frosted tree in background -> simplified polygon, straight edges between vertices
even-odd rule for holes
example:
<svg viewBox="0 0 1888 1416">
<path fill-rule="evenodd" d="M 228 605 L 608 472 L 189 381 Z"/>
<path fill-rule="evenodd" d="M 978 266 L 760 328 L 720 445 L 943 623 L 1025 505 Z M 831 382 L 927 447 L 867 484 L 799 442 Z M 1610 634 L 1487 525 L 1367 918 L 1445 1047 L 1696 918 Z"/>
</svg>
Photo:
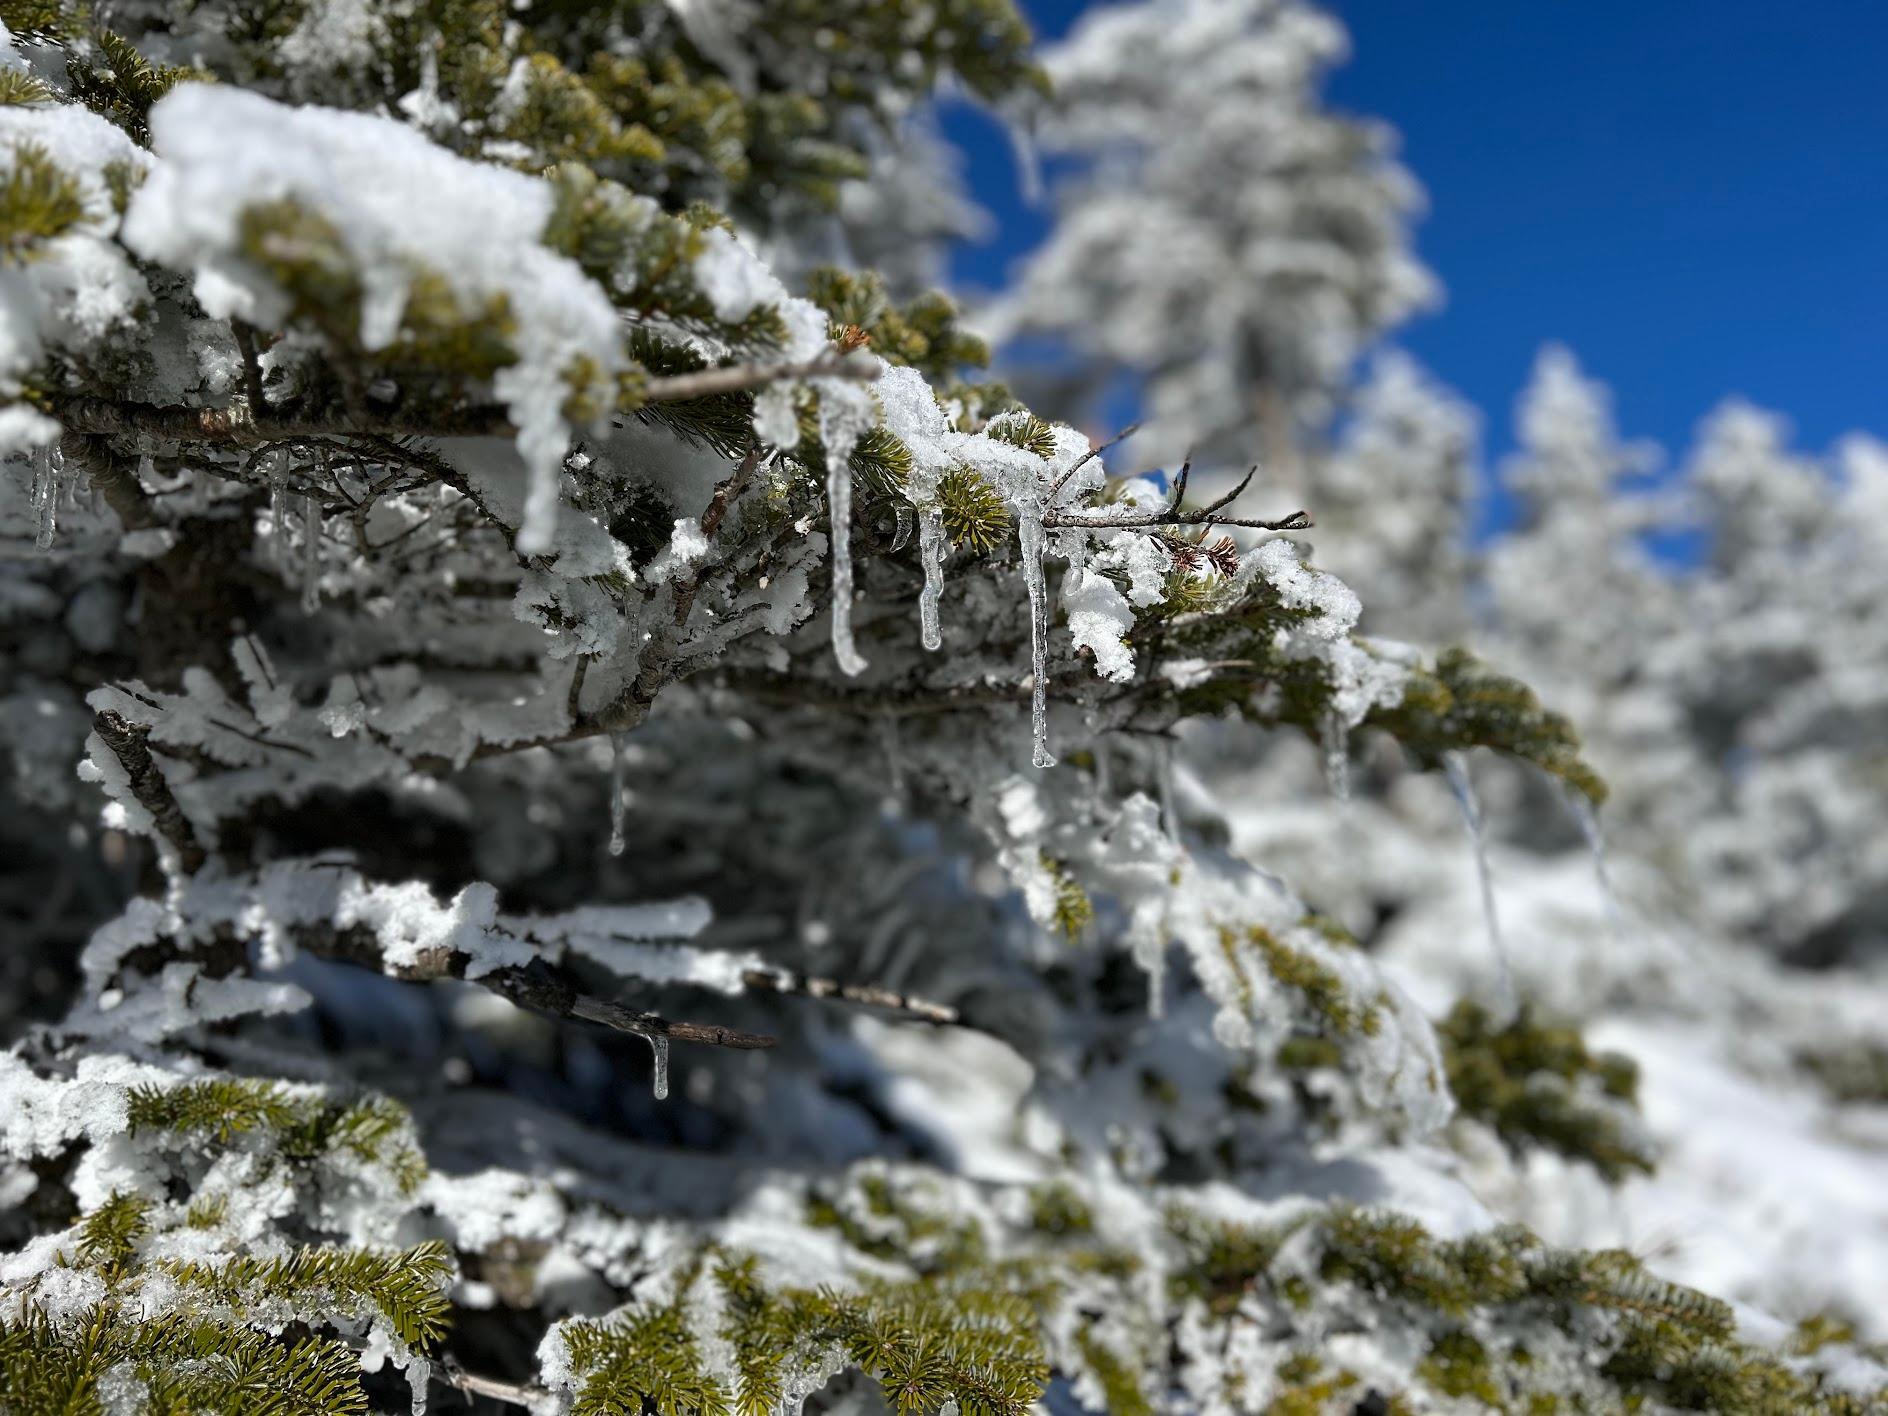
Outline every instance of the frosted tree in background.
<svg viewBox="0 0 1888 1416">
<path fill-rule="evenodd" d="M 1346 405 L 1343 431 L 1334 446 L 1321 450 L 1312 463 L 1318 514 L 1320 560 L 1357 589 L 1366 607 L 1364 626 L 1369 633 L 1420 642 L 1458 642 L 1468 630 L 1470 564 L 1469 523 L 1476 479 L 1479 420 L 1476 412 L 1401 351 L 1379 352 Z"/>
<path fill-rule="evenodd" d="M 868 121 L 896 124 L 945 77 L 994 102 L 1040 86 L 1020 22 L 1004 1 L 502 5 L 480 0 L 77 10 L 52 1 L 0 8 L 0 422 L 8 951 L 33 989 L 0 1066 L 0 1410 L 354 1413 L 453 1404 L 602 1416 L 793 1412 L 1629 1410 L 1869 1411 L 1888 1374 L 1832 1325 L 1793 1333 L 1658 1276 L 1627 1251 L 1554 1246 L 1466 1188 L 1460 1127 L 1608 1186 L 1651 1166 L 1631 1063 L 1535 1017 L 1423 1004 L 1342 926 L 1234 850 L 1235 823 L 1174 762 L 1181 724 L 1223 717 L 1340 745 L 1367 734 L 1436 769 L 1476 746 L 1544 773 L 1591 806 L 1605 794 L 1569 727 L 1525 686 L 1474 661 L 1360 638 L 1358 596 L 1290 541 L 1307 516 L 1117 474 L 1087 439 L 969 376 L 982 348 L 939 295 L 899 299 L 875 271 L 813 264 L 874 196 Z M 1331 322 L 1334 349 L 1375 320 L 1314 299 L 1294 319 Z"/>
<path fill-rule="evenodd" d="M 1098 7 L 1044 57 L 1056 95 L 1039 120 L 1041 145 L 1077 165 L 1056 193 L 1057 223 L 992 316 L 994 335 L 1052 334 L 1068 347 L 1091 393 L 1127 372 L 1143 383 L 1149 426 L 1139 445 L 1167 453 L 1192 445 L 1207 464 L 1267 461 L 1269 476 L 1290 480 L 1302 436 L 1323 424 L 1361 349 L 1434 296 L 1433 281 L 1409 248 L 1407 226 L 1421 203 L 1417 184 L 1395 160 L 1389 129 L 1324 109 L 1319 90 L 1325 71 L 1346 54 L 1347 36 L 1334 18 L 1300 0 L 1168 0 L 1164 3 Z"/>
<path fill-rule="evenodd" d="M 1520 1040 L 1558 1027 L 1639 1060 L 1648 1151 L 1601 1168 L 1546 1147 L 1514 1148 L 1486 1109 L 1456 1119 L 1448 1133 L 1484 1201 L 1562 1241 L 1628 1245 L 1659 1269 L 1827 1332 L 1853 1325 L 1880 1338 L 1877 1278 L 1888 1244 L 1880 1118 L 1888 1044 L 1879 976 L 1883 818 L 1876 626 L 1882 591 L 1879 443 L 1857 437 L 1823 460 L 1790 452 L 1780 421 L 1733 404 L 1712 417 L 1678 479 L 1660 478 L 1658 452 L 1620 437 L 1608 393 L 1559 348 L 1544 350 L 1516 415 L 1518 452 L 1499 471 L 1513 492 L 1514 525 L 1471 547 L 1474 417 L 1403 354 L 1379 354 L 1357 378 L 1350 360 L 1387 321 L 1318 326 L 1341 349 L 1320 399 L 1335 420 L 1304 416 L 1290 451 L 1253 442 L 1235 453 L 1263 458 L 1255 485 L 1295 480 L 1316 513 L 1315 559 L 1361 592 L 1363 634 L 1462 646 L 1438 662 L 1473 702 L 1489 662 L 1517 672 L 1581 725 L 1587 757 L 1612 790 L 1601 817 L 1553 778 L 1484 753 L 1427 761 L 1332 718 L 1313 743 L 1224 719 L 1187 725 L 1175 787 L 1180 809 L 1343 923 L 1444 1026 L 1445 1041 L 1496 1034 L 1506 1056 L 1541 1056 Z M 1219 94 L 1195 74 L 1238 72 L 1290 95 L 1311 35 L 1338 33 L 1326 17 L 1278 5 L 1224 7 L 1145 4 L 1100 11 L 1045 59 L 1054 74 L 1105 72 L 1118 87 L 1060 85 L 1060 124 L 1110 136 L 1073 151 L 1056 228 L 998 308 L 1029 332 L 1005 357 L 1065 417 L 1114 371 L 1145 378 L 1156 434 L 1128 446 L 1165 460 L 1190 433 L 1161 425 L 1161 387 L 1224 407 L 1224 348 L 1201 330 L 1274 330 L 1290 300 L 1259 297 L 1267 267 L 1182 259 L 1215 243 L 1245 190 L 1187 163 L 1211 146 L 1218 175 L 1266 169 L 1297 149 L 1263 104 L 1204 112 Z M 1153 221 L 1164 172 L 1193 174 L 1193 222 Z M 1048 338 L 1086 355 L 1066 390 L 1034 363 Z M 1178 122 L 1148 111 L 1137 143 L 1128 95 L 1169 95 Z M 1706 550 L 1697 568 L 1654 553 L 1653 539 L 1675 535 Z M 1466 1111 L 1478 1074 L 1458 1069 L 1452 1080 Z M 1190 371 L 1185 384 L 1162 373 L 1169 355 Z M 1324 185 L 1293 193 L 1308 211 Z M 1131 336 L 1102 314 L 1134 316 Z M 1522 1094 L 1553 1094 L 1538 1076 Z"/>
<path fill-rule="evenodd" d="M 1565 351 L 1548 350 L 1520 407 L 1521 453 L 1507 471 L 1523 503 L 1522 522 L 1491 549 L 1488 572 L 1501 654 L 1556 691 L 1588 727 L 1597 763 L 1618 787 L 1610 814 L 1617 831 L 1662 862 L 1679 911 L 1802 964 L 1854 963 L 1878 955 L 1883 928 L 1879 806 L 1881 698 L 1864 666 L 1885 652 L 1873 608 L 1882 587 L 1881 444 L 1857 435 L 1824 460 L 1790 450 L 1785 420 L 1733 399 L 1707 418 L 1675 484 L 1659 494 L 1622 493 L 1614 481 L 1633 461 L 1612 432 L 1605 390 L 1579 376 Z M 1643 531 L 1689 532 L 1704 548 L 1696 570 L 1658 566 L 1639 540 Z M 1559 620 L 1540 611 L 1543 586 L 1580 600 L 1584 614 Z"/>
</svg>

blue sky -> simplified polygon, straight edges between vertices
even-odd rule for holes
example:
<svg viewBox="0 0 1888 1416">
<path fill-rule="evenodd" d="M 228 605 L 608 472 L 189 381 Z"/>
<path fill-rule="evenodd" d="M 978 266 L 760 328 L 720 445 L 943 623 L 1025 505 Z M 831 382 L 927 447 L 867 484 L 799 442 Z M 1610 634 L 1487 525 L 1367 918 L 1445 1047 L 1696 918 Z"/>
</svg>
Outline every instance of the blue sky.
<svg viewBox="0 0 1888 1416">
<path fill-rule="evenodd" d="M 1404 157 L 1430 193 L 1430 211 L 1417 230 L 1417 247 L 1448 288 L 1445 306 L 1402 330 L 1400 341 L 1484 411 L 1487 450 L 1497 458 L 1510 444 L 1511 407 L 1538 346 L 1551 338 L 1570 344 L 1589 371 L 1612 384 L 1623 430 L 1682 452 L 1699 417 L 1732 392 L 1789 414 L 1804 444 L 1818 449 L 1855 427 L 1888 433 L 1888 5 L 1837 0 L 1335 0 L 1353 36 L 1353 58 L 1329 84 L 1335 106 L 1385 118 L 1403 133 Z M 995 239 L 957 252 L 954 273 L 961 282 L 987 286 L 1044 231 L 1046 215 L 1023 204 L 1005 141 L 987 120 L 954 113 L 948 131 L 968 148 L 978 197 L 999 217 Z M 1023 0 L 1042 37 L 1058 36 L 1086 6 L 1071 0 Z"/>
</svg>

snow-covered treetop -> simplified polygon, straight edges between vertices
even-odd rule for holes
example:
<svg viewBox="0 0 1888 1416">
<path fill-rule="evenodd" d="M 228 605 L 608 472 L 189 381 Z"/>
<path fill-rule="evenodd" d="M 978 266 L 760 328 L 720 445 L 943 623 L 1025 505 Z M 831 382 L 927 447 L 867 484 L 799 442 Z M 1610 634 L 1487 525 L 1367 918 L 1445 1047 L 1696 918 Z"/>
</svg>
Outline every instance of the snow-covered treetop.
<svg viewBox="0 0 1888 1416">
<path fill-rule="evenodd" d="M 1157 0 L 1137 5 L 1098 7 L 1044 57 L 1056 94 L 1039 121 L 1044 149 L 1075 160 L 1076 171 L 1056 193 L 1060 219 L 992 316 L 999 335 L 1051 332 L 1086 364 L 1097 389 L 1124 368 L 1146 377 L 1146 405 L 1164 439 L 1237 462 L 1267 453 L 1280 464 L 1306 421 L 1321 422 L 1356 356 L 1375 336 L 1433 298 L 1434 283 L 1408 246 L 1407 224 L 1420 205 L 1420 189 L 1392 156 L 1388 130 L 1324 110 L 1318 92 L 1324 71 L 1346 52 L 1344 30 L 1330 15 L 1298 0 Z"/>
</svg>

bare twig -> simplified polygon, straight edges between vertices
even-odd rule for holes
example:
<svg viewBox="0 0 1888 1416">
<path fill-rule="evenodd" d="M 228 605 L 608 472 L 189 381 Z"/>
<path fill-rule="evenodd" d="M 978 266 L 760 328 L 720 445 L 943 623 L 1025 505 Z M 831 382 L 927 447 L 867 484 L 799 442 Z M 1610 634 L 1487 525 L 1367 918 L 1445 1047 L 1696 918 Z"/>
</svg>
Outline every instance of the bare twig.
<svg viewBox="0 0 1888 1416">
<path fill-rule="evenodd" d="M 1045 507 L 1053 507 L 1058 495 L 1071 478 L 1085 465 L 1128 438 L 1138 431 L 1141 425 L 1137 421 L 1117 433 L 1112 439 L 1092 448 L 1073 463 L 1052 486 L 1045 500 Z"/>
<path fill-rule="evenodd" d="M 1271 531 L 1295 531 L 1309 529 L 1314 523 L 1303 509 L 1276 521 L 1225 516 L 1220 513 L 1246 491 L 1258 469 L 1256 463 L 1233 488 L 1204 507 L 1188 511 L 1182 509 L 1191 471 L 1191 454 L 1184 460 L 1174 480 L 1164 508 L 1149 512 L 1100 509 L 1091 513 L 1078 509 L 1054 510 L 1054 502 L 1063 485 L 1084 462 L 1136 431 L 1133 425 L 1108 443 L 1084 456 L 1057 480 L 1047 496 L 1044 528 L 1141 529 L 1168 526 L 1233 526 Z"/>
<path fill-rule="evenodd" d="M 1226 516 L 1201 509 L 1187 512 L 1164 510 L 1156 512 L 1090 516 L 1056 513 L 1044 516 L 1044 528 L 1129 529 L 1195 525 L 1236 527 L 1277 532 L 1308 530 L 1315 524 L 1307 512 L 1300 510 L 1278 520 L 1265 520 Z"/>
<path fill-rule="evenodd" d="M 61 452 L 69 463 L 84 472 L 92 487 L 102 495 L 126 531 L 134 531 L 157 527 L 159 519 L 131 464 L 125 459 L 114 455 L 104 438 L 69 433 L 60 441 Z"/>
<path fill-rule="evenodd" d="M 134 797 L 151 817 L 159 833 L 176 851 L 179 866 L 185 874 L 195 874 L 208 858 L 170 789 L 167 780 L 148 749 L 146 728 L 134 725 L 115 711 L 98 711 L 93 720 L 94 731 L 124 767 Z"/>
<path fill-rule="evenodd" d="M 783 970 L 750 970 L 743 974 L 743 982 L 752 989 L 824 999 L 832 999 L 900 1012 L 923 1021 L 941 1024 L 954 1024 L 960 1020 L 957 1010 L 949 1006 L 876 986 L 847 984 L 831 979 L 789 973 Z"/>
<path fill-rule="evenodd" d="M 296 945 L 317 956 L 368 969 L 409 983 L 459 978 L 482 986 L 526 1010 L 561 1018 L 575 1018 L 646 1037 L 749 1050 L 772 1048 L 777 1038 L 711 1024 L 671 1019 L 581 992 L 567 972 L 539 957 L 527 965 L 502 967 L 467 979 L 471 956 L 449 947 L 419 950 L 414 958 L 395 964 L 388 962 L 372 933 L 359 929 L 339 930 L 307 927 L 294 930 Z"/>
<path fill-rule="evenodd" d="M 1177 511 L 1183 505 L 1191 471 L 1191 452 L 1184 460 L 1175 479 L 1168 501 L 1168 510 Z"/>
<path fill-rule="evenodd" d="M 673 610 L 668 624 L 657 628 L 643 647 L 636 676 L 618 697 L 597 714 L 594 724 L 576 723 L 572 735 L 589 735 L 581 730 L 627 732 L 645 721 L 657 696 L 675 677 L 676 659 L 700 586 L 700 569 L 694 569 L 676 582 L 673 589 Z M 744 488 L 760 458 L 759 447 L 751 449 L 717 487 L 700 521 L 704 535 L 713 538 L 728 510 Z"/>
<path fill-rule="evenodd" d="M 481 1396 L 507 1404 L 532 1409 L 542 1404 L 547 1394 L 542 1388 L 508 1382 L 467 1372 L 450 1352 L 430 1368 L 433 1379 L 472 1396 Z"/>
<path fill-rule="evenodd" d="M 1218 512 L 1236 500 L 1248 488 L 1259 467 L 1255 463 L 1240 481 L 1229 491 L 1203 509 L 1209 515 Z M 1180 505 L 1182 497 L 1177 495 L 1174 500 L 1175 508 Z M 1184 476 L 1187 469 L 1183 468 L 1181 487 L 1184 488 Z"/>
<path fill-rule="evenodd" d="M 282 439 L 363 436 L 514 436 L 516 431 L 505 408 L 488 405 L 380 414 L 364 410 L 328 411 L 318 414 L 274 412 L 246 397 L 239 405 L 216 409 L 150 405 L 88 397 L 59 400 L 52 413 L 71 432 L 108 435 L 139 433 L 176 442 L 219 442 L 242 446 Z M 737 363 L 651 379 L 642 388 L 643 404 L 678 402 L 745 390 L 788 379 L 827 378 L 863 381 L 874 377 L 878 366 L 870 358 L 829 349 L 811 360 Z"/>
</svg>

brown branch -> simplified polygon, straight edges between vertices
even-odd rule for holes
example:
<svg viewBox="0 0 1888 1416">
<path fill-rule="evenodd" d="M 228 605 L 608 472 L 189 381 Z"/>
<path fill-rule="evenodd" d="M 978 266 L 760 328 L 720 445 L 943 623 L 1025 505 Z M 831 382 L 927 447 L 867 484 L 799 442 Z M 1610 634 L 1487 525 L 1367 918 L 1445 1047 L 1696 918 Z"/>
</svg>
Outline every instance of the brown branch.
<svg viewBox="0 0 1888 1416">
<path fill-rule="evenodd" d="M 113 454 L 104 438 L 68 433 L 61 441 L 61 450 L 67 461 L 85 474 L 91 486 L 101 494 L 126 531 L 150 529 L 160 525 L 158 515 L 129 461 Z"/>
<path fill-rule="evenodd" d="M 772 1048 L 777 1038 L 711 1024 L 671 1019 L 581 992 L 567 971 L 539 957 L 522 966 L 505 966 L 469 979 L 470 955 L 446 947 L 422 950 L 411 963 L 389 964 L 375 936 L 362 929 L 339 930 L 303 927 L 293 931 L 297 946 L 314 955 L 369 970 L 409 983 L 453 979 L 476 983 L 528 1011 L 560 1018 L 574 1018 L 647 1037 L 749 1050 Z"/>
<path fill-rule="evenodd" d="M 822 999 L 831 999 L 901 1012 L 923 1021 L 941 1024 L 956 1024 L 959 1020 L 958 1011 L 953 1007 L 876 986 L 847 984 L 831 979 L 795 974 L 782 970 L 748 970 L 743 975 L 743 981 L 748 987 L 763 991 Z"/>
<path fill-rule="evenodd" d="M 448 1353 L 430 1369 L 433 1380 L 454 1388 L 470 1396 L 481 1396 L 503 1403 L 536 1410 L 549 1394 L 541 1387 L 512 1383 L 467 1372 L 452 1354 Z"/>
<path fill-rule="evenodd" d="M 675 662 L 700 585 L 700 569 L 694 569 L 673 584 L 673 610 L 668 624 L 659 627 L 643 645 L 636 676 L 619 697 L 598 713 L 593 724 L 576 723 L 568 737 L 587 736 L 596 731 L 626 732 L 645 722 L 657 696 L 674 678 Z M 711 539 L 719 529 L 728 509 L 743 490 L 759 460 L 760 448 L 751 449 L 716 489 L 701 519 L 703 534 Z"/>
<path fill-rule="evenodd" d="M 218 442 L 241 445 L 295 438 L 365 436 L 516 436 L 506 409 L 489 405 L 429 410 L 418 414 L 327 411 L 319 415 L 271 411 L 260 405 L 201 408 L 150 405 L 91 397 L 58 400 L 52 414 L 71 432 L 100 435 L 142 434 L 177 442 Z M 745 390 L 788 379 L 829 378 L 864 381 L 876 376 L 877 364 L 870 359 L 829 350 L 810 360 L 737 363 L 647 380 L 641 391 L 643 405 L 684 401 Z"/>
<path fill-rule="evenodd" d="M 1246 491 L 1258 469 L 1256 463 L 1233 488 L 1202 508 L 1187 511 L 1181 510 L 1191 471 L 1190 453 L 1177 473 L 1165 508 L 1151 512 L 1110 512 L 1102 508 L 1097 515 L 1078 510 L 1053 510 L 1054 497 L 1078 467 L 1101 451 L 1133 433 L 1132 426 L 1110 442 L 1084 456 L 1054 484 L 1047 500 L 1048 510 L 1043 519 L 1044 528 L 1100 529 L 1146 529 L 1167 526 L 1232 526 L 1278 532 L 1308 530 L 1314 523 L 1303 509 L 1275 521 L 1225 516 L 1220 513 Z"/>
<path fill-rule="evenodd" d="M 485 407 L 439 410 L 422 419 L 392 415 L 380 417 L 335 411 L 319 415 L 262 412 L 239 405 L 222 408 L 201 408 L 151 405 L 88 397 L 59 400 L 52 413 L 69 431 L 101 435 L 144 434 L 161 440 L 186 443 L 213 442 L 242 446 L 288 439 L 377 435 L 386 436 L 510 436 L 516 434 L 504 408 Z"/>
<path fill-rule="evenodd" d="M 1053 484 L 1045 500 L 1045 507 L 1052 507 L 1058 495 L 1071 478 L 1084 466 L 1138 431 L 1141 425 L 1137 422 L 1130 425 L 1105 442 L 1092 448 L 1076 460 Z"/>
<path fill-rule="evenodd" d="M 105 710 L 94 714 L 93 730 L 117 758 L 126 773 L 135 799 L 152 818 L 157 831 L 176 849 L 179 866 L 185 874 L 196 874 L 208 858 L 170 789 L 167 781 L 149 751 L 146 728 L 133 724 L 116 712 Z"/>
<path fill-rule="evenodd" d="M 1298 510 L 1276 521 L 1224 516 L 1203 508 L 1192 511 L 1165 510 L 1146 513 L 1137 512 L 1124 515 L 1086 517 L 1076 514 L 1051 512 L 1043 518 L 1044 528 L 1109 529 L 1144 529 L 1168 526 L 1228 526 L 1279 532 L 1307 530 L 1315 524 L 1305 510 Z"/>
</svg>

